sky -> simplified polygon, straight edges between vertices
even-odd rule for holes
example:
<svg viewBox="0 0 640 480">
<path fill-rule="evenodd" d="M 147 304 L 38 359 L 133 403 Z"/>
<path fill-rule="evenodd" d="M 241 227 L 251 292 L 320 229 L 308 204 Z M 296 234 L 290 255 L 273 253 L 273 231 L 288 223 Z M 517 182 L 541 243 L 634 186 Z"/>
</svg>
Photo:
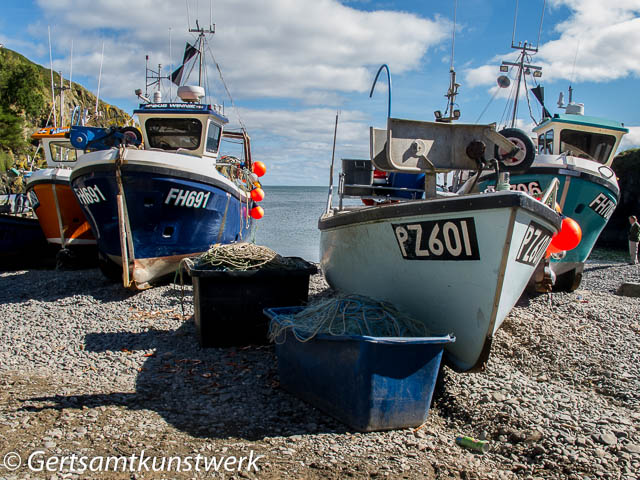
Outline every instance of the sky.
<svg viewBox="0 0 640 480">
<path fill-rule="evenodd" d="M 187 29 L 215 24 L 215 34 L 208 39 L 206 82 L 209 103 L 223 104 L 232 128 L 244 125 L 252 139 L 253 158 L 268 165 L 264 185 L 328 185 L 335 119 L 339 111 L 335 158 L 338 171 L 341 158 L 369 158 L 369 125 L 384 129 L 387 115 L 388 95 L 386 71 L 381 74 L 371 99 L 368 94 L 379 66 L 387 63 L 391 76 L 391 116 L 432 122 L 435 109 L 444 111 L 452 59 L 460 86 L 456 106 L 461 112 L 460 122 L 504 124 L 507 89 L 499 89 L 496 84 L 501 60 L 514 61 L 518 53 L 511 47 L 512 39 L 539 47 L 530 62 L 543 68 L 540 83 L 545 87 L 546 107 L 553 113 L 563 112 L 555 106 L 560 92 L 567 98 L 569 85 L 573 87 L 573 101 L 585 104 L 585 114 L 620 121 L 630 129 L 619 150 L 640 147 L 640 104 L 638 93 L 640 70 L 640 0 L 456 0 L 268 0 L 2 0 L 0 43 L 39 64 L 49 67 L 49 29 L 54 69 L 84 85 L 103 99 L 131 113 L 139 103 L 133 91 L 145 88 L 145 54 L 155 69 L 159 63 L 165 75 L 180 64 L 186 42 L 196 38 Z M 530 109 L 522 96 L 518 113 L 518 125 L 528 131 L 540 118 L 540 108 L 532 96 Z M 165 101 L 175 97 L 175 89 L 167 80 L 161 85 Z M 189 84 L 197 83 L 197 76 L 191 75 Z"/>
</svg>

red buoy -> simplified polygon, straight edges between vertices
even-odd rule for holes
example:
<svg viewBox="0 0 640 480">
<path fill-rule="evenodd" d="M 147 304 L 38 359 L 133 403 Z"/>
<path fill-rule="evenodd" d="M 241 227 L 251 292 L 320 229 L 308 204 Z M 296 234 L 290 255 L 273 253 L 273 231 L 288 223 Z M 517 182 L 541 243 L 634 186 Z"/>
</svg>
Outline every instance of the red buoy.
<svg viewBox="0 0 640 480">
<path fill-rule="evenodd" d="M 260 188 L 259 187 L 252 190 L 251 190 L 250 194 L 253 201 L 258 202 L 262 201 L 263 200 L 265 196 L 264 191 Z"/>
<path fill-rule="evenodd" d="M 574 220 L 566 216 L 562 221 L 562 226 L 560 231 L 553 238 L 551 242 L 551 246 L 560 251 L 567 251 L 577 247 L 581 240 L 582 236 L 582 232 L 578 223 Z"/>
<path fill-rule="evenodd" d="M 557 248 L 551 243 L 550 243 L 545 253 L 545 258 L 548 258 L 552 255 L 550 254 L 559 253 L 563 251 L 563 250 Z M 552 241 L 553 243 L 553 238 Z"/>
<path fill-rule="evenodd" d="M 258 177 L 262 177 L 266 172 L 266 167 L 264 163 L 259 161 L 252 163 L 252 172 L 256 174 Z"/>
<path fill-rule="evenodd" d="M 263 208 L 259 206 L 254 206 L 250 211 L 250 216 L 254 219 L 260 219 L 264 216 L 264 212 Z"/>
</svg>

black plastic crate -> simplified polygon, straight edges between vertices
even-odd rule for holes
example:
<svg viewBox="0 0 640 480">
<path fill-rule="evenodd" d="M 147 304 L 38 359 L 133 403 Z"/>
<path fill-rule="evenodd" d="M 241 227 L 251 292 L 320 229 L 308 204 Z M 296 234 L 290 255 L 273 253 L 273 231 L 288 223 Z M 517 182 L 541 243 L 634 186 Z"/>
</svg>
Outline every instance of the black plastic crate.
<svg viewBox="0 0 640 480">
<path fill-rule="evenodd" d="M 192 279 L 196 330 L 199 344 L 203 347 L 225 347 L 267 343 L 268 321 L 262 313 L 264 308 L 302 305 L 308 300 L 309 282 L 310 275 L 317 273 L 316 266 L 297 257 L 287 257 L 300 265 L 299 268 L 279 268 L 271 267 L 245 271 L 222 271 L 195 267 L 187 264 L 187 270 Z"/>
<path fill-rule="evenodd" d="M 353 196 L 367 196 L 372 195 L 373 171 L 372 161 L 368 160 L 342 159 L 342 171 L 344 174 L 344 195 Z M 351 186 L 353 185 L 360 185 L 358 186 Z"/>
</svg>

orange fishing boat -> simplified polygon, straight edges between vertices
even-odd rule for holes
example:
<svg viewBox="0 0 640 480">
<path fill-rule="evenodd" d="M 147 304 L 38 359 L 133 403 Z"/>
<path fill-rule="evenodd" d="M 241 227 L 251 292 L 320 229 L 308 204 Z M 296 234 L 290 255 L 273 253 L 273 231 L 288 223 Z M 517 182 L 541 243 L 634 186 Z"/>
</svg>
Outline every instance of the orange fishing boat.
<svg viewBox="0 0 640 480">
<path fill-rule="evenodd" d="M 70 173 L 77 159 L 76 149 L 72 146 L 68 137 L 69 127 L 46 127 L 33 134 L 31 138 L 40 141 L 47 163 L 47 168 L 35 171 L 27 180 L 27 193 L 48 243 L 59 245 L 62 249 L 79 247 L 96 246 L 96 241 L 89 224 L 70 186 Z"/>
</svg>

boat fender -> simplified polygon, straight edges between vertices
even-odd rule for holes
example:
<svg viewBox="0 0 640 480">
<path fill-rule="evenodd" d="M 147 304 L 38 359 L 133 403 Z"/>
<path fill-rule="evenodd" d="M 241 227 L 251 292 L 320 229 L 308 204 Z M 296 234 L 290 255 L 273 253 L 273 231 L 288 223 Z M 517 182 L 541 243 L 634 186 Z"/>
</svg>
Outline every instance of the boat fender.
<svg viewBox="0 0 640 480">
<path fill-rule="evenodd" d="M 503 158 L 510 153 L 502 150 L 497 146 L 495 148 L 495 156 L 500 162 L 500 170 L 512 173 L 524 173 L 532 164 L 535 158 L 536 150 L 532 140 L 523 130 L 515 128 L 508 128 L 498 132 L 503 136 L 513 143 L 520 150 L 513 158 Z"/>
</svg>

